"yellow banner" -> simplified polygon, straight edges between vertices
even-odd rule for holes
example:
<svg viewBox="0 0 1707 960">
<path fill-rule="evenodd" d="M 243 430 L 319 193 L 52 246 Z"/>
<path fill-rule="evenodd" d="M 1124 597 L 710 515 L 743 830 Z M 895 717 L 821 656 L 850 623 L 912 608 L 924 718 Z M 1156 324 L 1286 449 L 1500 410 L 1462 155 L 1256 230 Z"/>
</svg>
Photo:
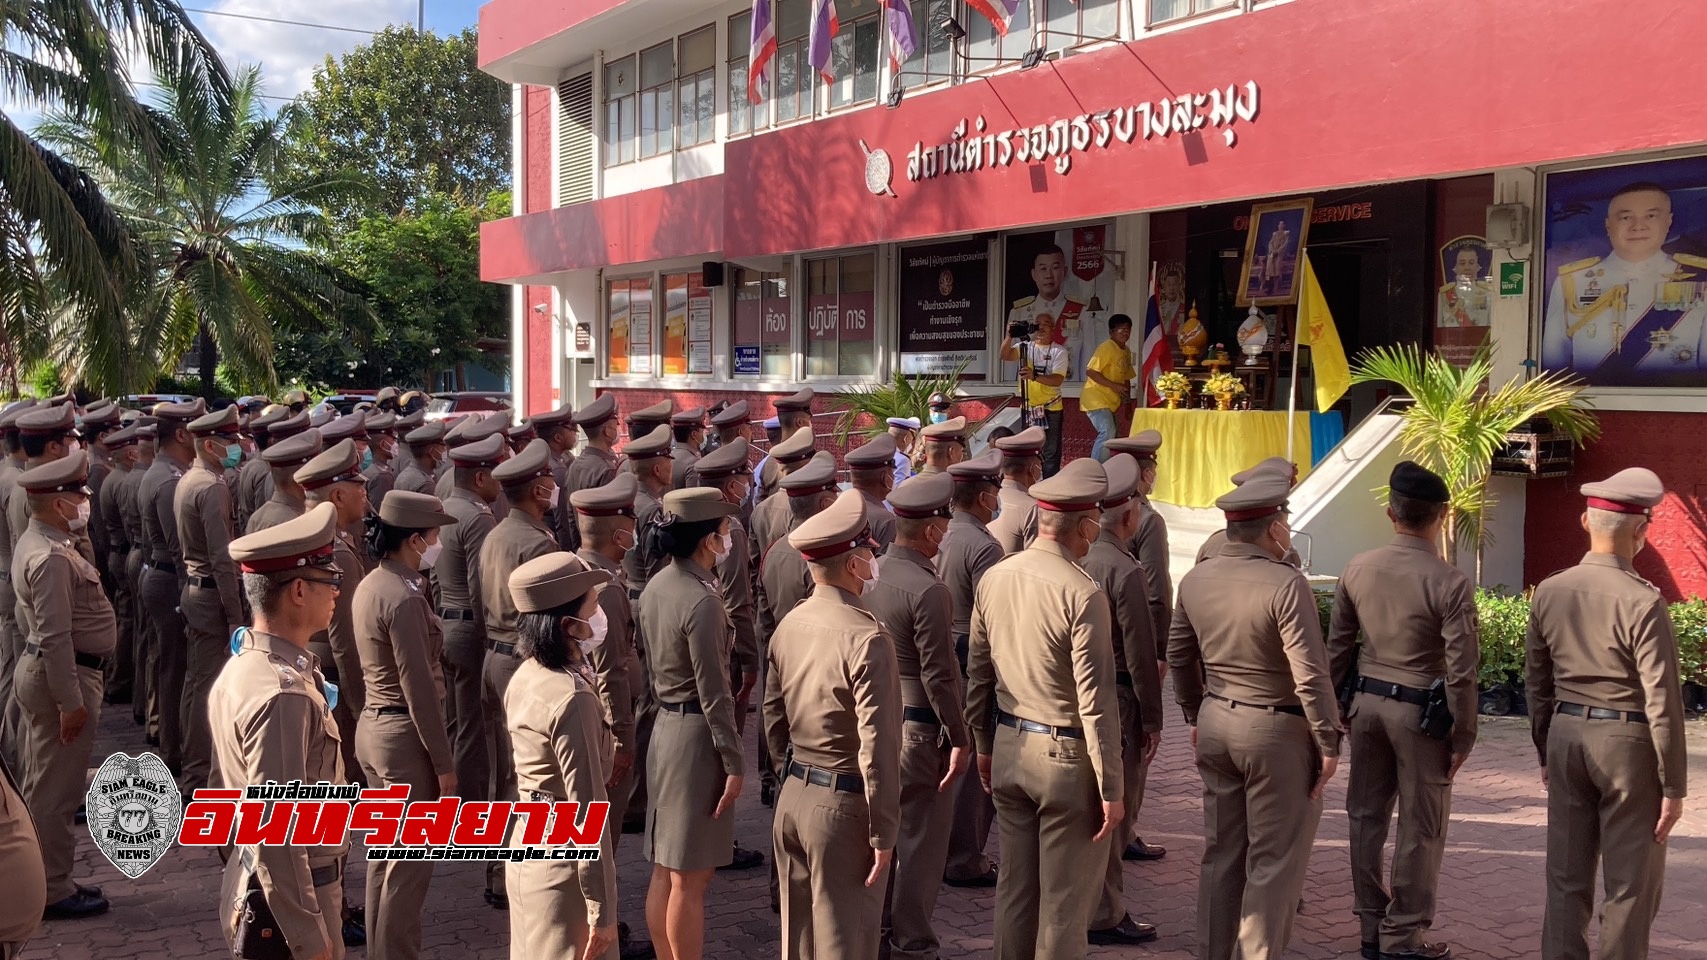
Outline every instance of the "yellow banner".
<svg viewBox="0 0 1707 960">
<path fill-rule="evenodd" d="M 1299 326 L 1296 343 L 1311 347 L 1318 412 L 1327 412 L 1350 386 L 1350 370 L 1347 358 L 1328 305 L 1306 253 L 1304 281 L 1299 303 Z"/>
</svg>

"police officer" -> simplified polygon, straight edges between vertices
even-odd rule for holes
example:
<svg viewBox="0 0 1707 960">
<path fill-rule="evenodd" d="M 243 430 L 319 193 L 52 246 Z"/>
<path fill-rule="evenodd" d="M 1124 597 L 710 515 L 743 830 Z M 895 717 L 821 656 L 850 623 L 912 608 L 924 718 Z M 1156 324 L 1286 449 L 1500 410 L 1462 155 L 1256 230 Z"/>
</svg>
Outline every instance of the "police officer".
<svg viewBox="0 0 1707 960">
<path fill-rule="evenodd" d="M 1099 505 L 1108 491 L 1103 465 L 1087 458 L 1070 462 L 1060 473 L 1032 486 L 1030 492 L 1044 512 L 1035 543 L 991 568 L 978 584 L 971 625 L 967 718 L 977 745 L 980 780 L 993 797 L 1001 829 L 1004 858 L 998 883 L 994 952 L 995 958 L 1083 957 L 1088 927 L 1111 841 L 1125 818 L 1109 600 L 1079 564 L 1099 535 Z"/>
<path fill-rule="evenodd" d="M 238 409 L 233 405 L 193 420 L 187 428 L 195 443 L 195 464 L 182 478 L 175 489 L 174 509 L 185 574 L 180 600 L 187 647 L 183 706 L 186 737 L 182 779 L 190 790 L 206 785 L 212 753 L 207 714 L 207 695 L 228 653 L 230 637 L 244 620 L 237 570 L 229 554 L 233 513 L 225 472 L 240 463 Z"/>
<path fill-rule="evenodd" d="M 990 532 L 1008 557 L 1022 550 L 1035 538 L 1038 524 L 1038 505 L 1028 492 L 1031 486 L 1043 478 L 1041 454 L 1046 437 L 1042 427 L 1033 426 L 1017 434 L 996 439 L 991 443 L 1002 455 L 1002 484 L 999 492 L 1000 514 L 990 523 Z"/>
<path fill-rule="evenodd" d="M 933 960 L 940 945 L 931 921 L 946 863 L 956 780 L 969 766 L 971 741 L 963 716 L 963 687 L 952 635 L 953 601 L 932 564 L 947 533 L 952 515 L 949 505 L 956 485 L 949 475 L 939 474 L 908 479 L 888 495 L 896 517 L 897 537 L 877 564 L 877 584 L 863 600 L 892 641 L 901 696 L 900 818 L 884 926 L 890 956 L 896 960 Z"/>
<path fill-rule="evenodd" d="M 783 781 L 772 829 L 781 876 L 781 927 L 783 956 L 878 958 L 883 906 L 900 823 L 902 699 L 891 640 L 860 599 L 876 581 L 878 573 L 863 494 L 850 489 L 790 532 L 786 544 L 809 564 L 814 592 L 783 618 L 770 642 L 763 716 L 765 736 Z"/>
<path fill-rule="evenodd" d="M 692 960 L 702 955 L 705 892 L 715 869 L 729 862 L 734 840 L 733 804 L 743 788 L 744 760 L 728 678 L 732 636 L 713 568 L 733 549 L 726 520 L 739 511 L 712 489 L 695 488 L 666 493 L 658 538 L 670 561 L 650 580 L 637 605 L 638 634 L 643 637 L 653 692 L 659 711 L 646 764 L 651 804 L 647 810 L 646 854 L 654 863 L 646 904 L 647 924 L 662 955 Z"/>
<path fill-rule="evenodd" d="M 954 483 L 952 506 L 953 515 L 934 563 L 952 600 L 952 635 L 961 674 L 964 680 L 972 611 L 978 585 L 985 573 L 1004 557 L 1000 546 L 990 534 L 987 526 L 999 510 L 1000 453 L 992 448 L 976 458 L 951 465 L 947 471 Z M 976 776 L 966 776 L 953 786 L 955 797 L 944 880 L 950 886 L 984 888 L 996 886 L 998 870 L 995 861 L 984 854 L 995 815 L 992 801 Z"/>
<path fill-rule="evenodd" d="M 32 400 L 19 400 L 0 409 L 0 475 L 0 751 L 15 769 L 21 770 L 21 711 L 12 694 L 14 669 L 24 641 L 14 618 L 15 598 L 11 582 L 12 538 L 6 508 L 18 474 L 22 472 L 24 461 L 20 436 L 16 424 L 17 417 L 34 406 Z"/>
<path fill-rule="evenodd" d="M 710 424 L 716 431 L 715 439 L 717 449 L 727 445 L 738 439 L 752 442 L 752 427 L 749 418 L 749 406 L 747 401 L 741 400 L 727 405 L 710 417 Z"/>
<path fill-rule="evenodd" d="M 457 780 L 441 707 L 444 691 L 442 670 L 443 638 L 439 620 L 425 596 L 422 569 L 430 568 L 440 548 L 440 528 L 456 522 L 432 496 L 393 490 L 379 506 L 377 523 L 369 523 L 368 548 L 380 565 L 357 586 L 351 608 L 367 701 L 357 726 L 356 749 L 370 787 L 408 785 L 411 801 L 432 800 L 457 794 Z M 367 954 L 376 959 L 414 958 L 420 954 L 422 909 L 433 870 L 433 861 L 369 860 L 366 883 Z"/>
<path fill-rule="evenodd" d="M 75 427 L 74 409 L 68 402 L 56 405 L 40 406 L 21 415 L 16 422 L 25 459 L 21 467 L 25 470 L 60 459 L 79 449 L 80 443 Z M 14 485 L 7 505 L 10 545 L 14 550 L 24 531 L 28 529 L 32 513 L 27 493 Z M 85 559 L 94 564 L 94 552 L 89 532 L 84 528 L 73 533 L 74 546 Z"/>
<path fill-rule="evenodd" d="M 445 650 L 446 714 L 460 794 L 464 799 L 486 800 L 490 788 L 491 766 L 482 705 L 483 673 L 487 642 L 481 590 L 480 549 L 497 522 L 491 506 L 503 492 L 492 471 L 507 459 L 508 450 L 501 437 L 495 436 L 451 450 L 455 485 L 443 508 L 458 522 L 441 530 L 442 550 L 436 564 L 438 611 L 443 624 Z"/>
<path fill-rule="evenodd" d="M 46 884 L 44 864 L 38 835 L 21 791 L 21 786 L 8 766 L 0 762 L 0 874 L 9 878 L 8 896 L 0 901 L 0 959 L 15 960 L 39 929 L 46 901 Z"/>
<path fill-rule="evenodd" d="M 614 450 L 620 435 L 620 426 L 616 420 L 617 408 L 614 394 L 605 393 L 575 413 L 573 420 L 586 436 L 586 442 L 580 453 L 567 468 L 565 484 L 570 493 L 583 489 L 602 486 L 610 481 L 616 472 L 620 459 Z"/>
<path fill-rule="evenodd" d="M 1662 893 L 1667 837 L 1683 813 L 1687 771 L 1677 647 L 1664 598 L 1631 565 L 1646 543 L 1653 510 L 1666 493 L 1658 477 L 1648 469 L 1630 468 L 1579 489 L 1588 502 L 1581 522 L 1590 539 L 1589 551 L 1578 565 L 1547 578 L 1534 590 L 1527 644 L 1526 677 L 1534 739 L 1548 792 L 1547 895 L 1540 954 L 1546 960 L 1585 960 L 1589 955 L 1585 934 L 1595 902 L 1593 886 L 1597 860 L 1603 863 L 1605 895 L 1600 914 L 1600 957 L 1644 959 Z"/>
<path fill-rule="evenodd" d="M 306 512 L 306 494 L 302 486 L 295 479 L 296 472 L 323 451 L 323 441 L 319 430 L 309 429 L 299 434 L 270 444 L 260 455 L 270 472 L 273 495 L 251 513 L 245 533 L 253 533 L 292 519 Z"/>
<path fill-rule="evenodd" d="M 1137 944 L 1157 937 L 1154 926 L 1134 920 L 1125 907 L 1122 862 L 1143 797 L 1145 769 L 1156 753 L 1162 727 L 1161 678 L 1156 663 L 1154 626 L 1145 572 L 1132 553 L 1133 537 L 1142 512 L 1137 497 L 1140 464 L 1129 454 L 1116 453 L 1103 464 L 1108 488 L 1101 505 L 1100 532 L 1081 564 L 1108 598 L 1113 626 L 1113 651 L 1121 746 L 1121 767 L 1125 815 L 1109 847 L 1108 864 L 1099 902 L 1090 917 L 1089 943 L 1098 944 Z"/>
<path fill-rule="evenodd" d="M 496 412 L 482 419 L 472 419 L 464 422 L 459 433 L 454 430 L 447 434 L 447 450 L 453 450 L 463 445 L 482 441 L 492 436 L 502 436 L 509 425 L 508 414 L 504 412 Z M 435 482 L 436 495 L 442 500 L 448 498 L 456 485 L 453 471 L 454 461 L 448 458 L 441 464 L 439 476 Z M 508 510 L 507 505 L 493 507 L 495 516 L 501 521 Z M 548 456 L 548 463 L 552 462 Z"/>
<path fill-rule="evenodd" d="M 539 435 L 532 418 L 524 418 L 521 422 L 504 430 L 505 444 L 512 452 L 519 452 L 535 439 L 539 439 Z M 560 468 L 560 464 L 556 464 L 553 454 L 554 471 Z"/>
<path fill-rule="evenodd" d="M 435 421 L 410 430 L 404 437 L 404 441 L 410 452 L 410 461 L 399 470 L 392 489 L 418 493 L 431 493 L 438 465 L 447 456 L 445 439 L 447 428 L 444 421 Z"/>
<path fill-rule="evenodd" d="M 135 430 L 135 461 L 129 473 L 112 491 L 131 548 L 127 554 L 125 568 L 130 588 L 131 617 L 134 627 L 132 714 L 135 724 L 144 727 L 145 741 L 151 745 L 158 746 L 159 711 L 155 693 L 155 681 L 158 660 L 155 639 L 156 628 L 143 603 L 144 562 L 151 556 L 152 548 L 143 526 L 139 495 L 142 482 L 153 461 L 157 421 L 152 415 L 143 414 L 133 421 L 131 428 Z"/>
<path fill-rule="evenodd" d="M 396 433 L 398 418 L 393 412 L 381 412 L 368 415 L 365 425 L 368 435 L 368 452 L 362 473 L 367 482 L 369 501 L 375 503 L 382 502 L 385 494 L 395 485 L 395 468 L 393 464 L 397 443 Z"/>
<path fill-rule="evenodd" d="M 153 690 L 159 721 L 158 739 L 164 761 L 175 775 L 183 775 L 185 734 L 188 725 L 186 689 L 187 648 L 185 621 L 180 609 L 184 587 L 182 553 L 175 509 L 175 493 L 197 454 L 188 425 L 206 414 L 205 401 L 200 399 L 187 403 L 162 403 L 156 405 L 157 456 L 138 486 L 138 503 L 149 551 L 140 597 L 141 607 L 153 624 L 156 663 Z"/>
<path fill-rule="evenodd" d="M 895 488 L 893 469 L 894 439 L 884 432 L 846 453 L 844 458 L 850 471 L 852 486 L 862 494 L 866 505 L 867 521 L 871 528 L 871 534 L 881 554 L 894 541 L 896 533 L 896 518 L 884 501 Z"/>
<path fill-rule="evenodd" d="M 492 773 L 487 795 L 493 801 L 515 801 L 515 767 L 503 709 L 505 689 L 520 662 L 516 656 L 516 610 L 507 585 L 510 574 L 523 563 L 558 550 L 555 534 L 543 518 L 558 500 L 546 443 L 536 440 L 521 452 L 493 469 L 493 477 L 499 482 L 510 509 L 486 537 L 479 551 L 479 585 L 488 647 L 482 670 L 482 721 Z M 495 863 L 488 867 L 486 901 L 496 908 L 507 909 L 501 866 Z"/>
<path fill-rule="evenodd" d="M 302 782 L 345 782 L 335 727 L 331 719 L 325 679 L 307 645 L 312 635 L 327 628 L 345 574 L 332 558 L 336 509 L 322 503 L 303 516 L 234 541 L 229 550 L 239 566 L 254 618 L 252 627 L 244 631 L 237 652 L 226 659 L 207 699 L 216 760 L 213 787 L 239 791 L 251 784 Z M 292 956 L 339 959 L 345 954 L 340 928 L 344 846 L 257 845 L 237 846 L 226 864 L 219 902 L 220 925 L 234 957 L 277 955 L 242 951 L 246 932 L 263 944 L 263 932 L 246 928 L 255 921 L 254 904 L 259 899 L 273 919 L 272 936 L 281 936 Z"/>
<path fill-rule="evenodd" d="M 622 592 L 600 588 L 614 577 L 612 570 L 590 568 L 574 555 L 558 552 L 525 563 L 511 575 L 509 586 L 518 614 L 521 663 L 505 695 L 505 711 L 515 749 L 519 795 L 531 802 L 587 804 L 606 801 L 613 754 L 611 735 L 596 691 L 598 684 L 590 659 L 609 642 L 609 626 L 598 618 L 604 596 Z M 596 860 L 529 860 L 506 863 L 506 885 L 515 906 L 510 912 L 510 957 L 521 960 L 538 957 L 607 958 L 618 940 L 615 847 L 616 831 L 607 830 L 601 839 L 602 855 Z M 523 847 L 520 830 L 511 834 L 510 846 Z"/>
<path fill-rule="evenodd" d="M 717 572 L 734 635 L 734 661 L 731 678 L 736 685 L 737 726 L 742 729 L 757 686 L 761 666 L 757 636 L 757 615 L 755 599 L 755 573 L 746 548 L 748 537 L 738 515 L 730 518 L 731 540 L 737 547 L 718 564 Z M 726 502 L 738 505 L 744 503 L 753 483 L 750 471 L 749 444 L 744 437 L 736 436 L 696 462 L 695 474 L 699 484 L 717 490 Z"/>
<path fill-rule="evenodd" d="M 46 919 L 80 918 L 106 912 L 109 904 L 98 889 L 81 886 L 72 881 L 76 846 L 74 816 L 86 790 L 85 776 L 99 723 L 107 667 L 117 644 L 116 614 L 101 588 L 99 573 L 75 548 L 72 532 L 86 528 L 90 520 L 87 453 L 80 451 L 24 471 L 17 479 L 17 494 L 26 497 L 31 517 L 14 549 L 11 573 L 17 596 L 17 613 L 25 641 L 16 671 L 14 693 L 24 713 L 24 796 L 39 833 L 47 881 Z"/>
<path fill-rule="evenodd" d="M 750 564 L 757 572 L 765 552 L 789 531 L 789 518 L 788 498 L 779 493 L 780 480 L 811 462 L 816 452 L 815 439 L 810 430 L 799 430 L 771 448 L 766 461 L 774 478 L 770 492 L 761 492 L 751 512 L 748 547 Z"/>
<path fill-rule="evenodd" d="M 705 436 L 705 412 L 703 407 L 694 407 L 673 414 L 670 419 L 673 443 L 670 455 L 673 461 L 670 485 L 670 489 L 683 489 L 687 484 L 688 472 L 699 457 L 699 451 Z"/>
<path fill-rule="evenodd" d="M 1336 770 L 1342 734 L 1314 597 L 1300 570 L 1281 560 L 1291 547 L 1287 503 L 1290 486 L 1284 474 L 1269 473 L 1251 478 L 1216 502 L 1228 521 L 1228 544 L 1183 577 L 1169 639 L 1169 658 L 1176 694 L 1192 733 L 1204 789 L 1206 845 L 1199 888 L 1197 928 L 1201 956 L 1207 960 L 1280 955 L 1290 937 L 1326 784 Z"/>
<path fill-rule="evenodd" d="M 913 475 L 912 456 L 918 442 L 918 433 L 920 425 L 918 418 L 909 417 L 905 418 L 891 417 L 886 420 L 888 434 L 896 441 L 896 451 L 893 458 L 895 483 L 898 486 Z"/>
<path fill-rule="evenodd" d="M 942 472 L 952 465 L 966 459 L 965 438 L 967 431 L 967 420 L 958 416 L 939 422 L 934 422 L 921 430 L 924 452 L 924 461 L 919 473 L 933 473 Z"/>
<path fill-rule="evenodd" d="M 553 466 L 553 476 L 559 490 L 559 502 L 554 506 L 553 517 L 560 547 L 565 550 L 572 550 L 572 532 L 575 526 L 574 512 L 568 501 L 568 469 L 575 459 L 576 433 L 572 409 L 567 403 L 555 409 L 534 415 L 529 419 L 539 438 L 546 441 Z M 513 447 L 514 452 L 520 452 L 521 447 Z"/>
<path fill-rule="evenodd" d="M 89 476 L 87 485 L 90 490 L 91 520 L 86 529 L 94 551 L 96 566 L 101 574 L 103 587 L 110 599 L 113 595 L 114 583 L 109 567 L 110 546 L 107 537 L 108 530 L 104 521 L 103 488 L 114 469 L 109 450 L 102 442 L 104 437 L 120 428 L 121 409 L 109 400 L 101 400 L 87 408 L 77 419 L 81 445 L 89 453 Z M 120 646 L 129 646 L 121 623 Z"/>
<path fill-rule="evenodd" d="M 124 502 L 134 500 L 134 485 L 141 475 L 135 470 L 137 438 L 134 424 L 106 433 L 101 442 L 113 470 L 102 489 L 98 513 L 90 522 L 104 526 L 108 553 L 107 565 L 111 601 L 118 624 L 118 644 L 115 655 L 116 667 L 106 686 L 106 702 L 110 704 L 130 703 L 136 712 L 144 706 L 137 696 L 138 667 L 141 663 L 142 642 L 137 637 L 133 587 L 128 568 L 131 543 L 124 519 Z"/>
<path fill-rule="evenodd" d="M 778 440 L 771 443 L 771 455 L 761 461 L 755 471 L 757 483 L 755 504 L 775 494 L 778 484 L 786 471 L 780 469 L 783 465 L 776 457 L 777 446 L 802 433 L 813 437 L 811 408 L 815 398 L 815 392 L 810 388 L 804 388 L 795 393 L 772 401 L 777 420 Z"/>
<path fill-rule="evenodd" d="M 236 529 L 246 530 L 249 517 L 267 499 L 260 495 L 269 471 L 263 456 L 272 441 L 270 434 L 272 426 L 291 416 L 287 407 L 271 403 L 251 417 L 246 428 L 257 449 L 257 456 L 249 459 L 239 468 L 234 491 Z"/>
<path fill-rule="evenodd" d="M 1270 457 L 1248 469 L 1232 475 L 1231 480 L 1238 487 L 1254 477 L 1270 474 L 1283 478 L 1289 488 L 1297 483 L 1297 466 L 1282 457 Z M 1220 555 L 1221 550 L 1228 542 L 1227 530 L 1213 532 L 1199 548 L 1193 564 L 1200 563 L 1209 558 Z M 1300 566 L 1301 559 L 1295 549 L 1289 547 L 1285 560 L 1294 566 Z"/>
<path fill-rule="evenodd" d="M 650 435 L 660 426 L 668 427 L 675 409 L 673 400 L 667 399 L 650 406 L 631 412 L 625 421 L 626 435 L 630 441 Z"/>
<path fill-rule="evenodd" d="M 637 482 L 635 511 L 641 531 L 660 514 L 662 497 L 670 490 L 673 461 L 669 452 L 670 434 L 668 427 L 660 425 L 646 435 L 631 439 L 625 446 L 623 451 L 629 470 Z M 638 597 L 653 573 L 662 567 L 666 559 L 653 553 L 643 537 L 625 558 L 624 569 L 632 596 Z"/>
</svg>

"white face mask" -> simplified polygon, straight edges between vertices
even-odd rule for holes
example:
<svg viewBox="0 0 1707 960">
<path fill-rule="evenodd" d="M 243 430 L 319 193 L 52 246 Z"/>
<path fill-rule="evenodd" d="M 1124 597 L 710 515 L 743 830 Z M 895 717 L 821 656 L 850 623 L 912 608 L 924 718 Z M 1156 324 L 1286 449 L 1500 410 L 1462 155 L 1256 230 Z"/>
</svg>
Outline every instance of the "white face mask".
<svg viewBox="0 0 1707 960">
<path fill-rule="evenodd" d="M 74 531 L 81 530 L 87 527 L 91 516 L 91 511 L 89 502 L 85 500 L 77 504 L 77 511 L 76 515 L 68 519 L 69 528 Z"/>
<path fill-rule="evenodd" d="M 860 577 L 861 581 L 861 589 L 860 593 L 862 597 L 870 595 L 876 587 L 878 582 L 876 578 L 877 574 L 875 560 L 871 559 L 866 559 L 867 568 L 871 575 L 871 578 Z"/>
<path fill-rule="evenodd" d="M 420 569 L 425 570 L 432 569 L 442 550 L 442 541 L 437 541 L 428 545 L 423 553 L 421 558 Z"/>
<path fill-rule="evenodd" d="M 613 543 L 626 553 L 633 550 L 637 545 L 638 541 L 636 532 L 629 530 L 617 530 L 616 534 L 626 534 L 629 541 L 625 546 L 618 537 L 613 537 Z"/>
<path fill-rule="evenodd" d="M 557 506 L 560 491 L 556 484 L 552 483 L 547 489 L 549 491 L 546 502 L 549 508 Z"/>
<path fill-rule="evenodd" d="M 76 453 L 82 449 L 81 442 L 73 438 L 67 440 L 65 444 L 66 452 L 68 456 Z"/>
<path fill-rule="evenodd" d="M 715 559 L 716 563 L 720 564 L 726 560 L 730 555 L 733 547 L 731 534 L 725 532 L 720 535 L 720 545 L 715 554 Z"/>
<path fill-rule="evenodd" d="M 586 623 L 592 632 L 592 636 L 587 638 L 578 638 L 577 642 L 584 655 L 589 655 L 604 644 L 607 636 L 608 626 L 608 618 L 602 607 L 597 609 L 590 618 L 581 622 Z"/>
</svg>

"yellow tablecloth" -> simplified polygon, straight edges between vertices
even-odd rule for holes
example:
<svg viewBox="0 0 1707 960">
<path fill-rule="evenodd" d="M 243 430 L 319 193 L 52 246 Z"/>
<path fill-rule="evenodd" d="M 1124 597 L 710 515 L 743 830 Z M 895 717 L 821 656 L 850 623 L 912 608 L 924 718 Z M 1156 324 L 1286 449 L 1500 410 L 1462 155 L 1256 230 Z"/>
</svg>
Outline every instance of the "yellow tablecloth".
<svg viewBox="0 0 1707 960">
<path fill-rule="evenodd" d="M 1182 506 L 1200 508 L 1213 506 L 1214 501 L 1233 487 L 1229 477 L 1264 459 L 1287 454 L 1287 414 L 1283 411 L 1228 411 L 1146 408 L 1135 411 L 1131 433 L 1154 429 L 1162 434 L 1157 482 L 1150 499 Z M 1309 412 L 1292 414 L 1293 459 L 1298 465 L 1300 478 L 1308 474 L 1312 460 L 1312 436 Z"/>
</svg>

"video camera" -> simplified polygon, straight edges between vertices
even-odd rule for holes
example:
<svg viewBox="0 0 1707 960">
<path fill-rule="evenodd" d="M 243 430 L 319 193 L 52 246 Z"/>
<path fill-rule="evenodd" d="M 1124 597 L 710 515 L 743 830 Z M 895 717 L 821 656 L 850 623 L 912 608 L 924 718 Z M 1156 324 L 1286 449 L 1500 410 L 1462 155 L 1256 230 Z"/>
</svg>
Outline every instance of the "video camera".
<svg viewBox="0 0 1707 960">
<path fill-rule="evenodd" d="M 1038 326 L 1034 321 L 1022 319 L 1013 321 L 1009 325 L 1007 331 L 1008 337 L 1019 340 L 1029 339 L 1034 335 Z"/>
</svg>

